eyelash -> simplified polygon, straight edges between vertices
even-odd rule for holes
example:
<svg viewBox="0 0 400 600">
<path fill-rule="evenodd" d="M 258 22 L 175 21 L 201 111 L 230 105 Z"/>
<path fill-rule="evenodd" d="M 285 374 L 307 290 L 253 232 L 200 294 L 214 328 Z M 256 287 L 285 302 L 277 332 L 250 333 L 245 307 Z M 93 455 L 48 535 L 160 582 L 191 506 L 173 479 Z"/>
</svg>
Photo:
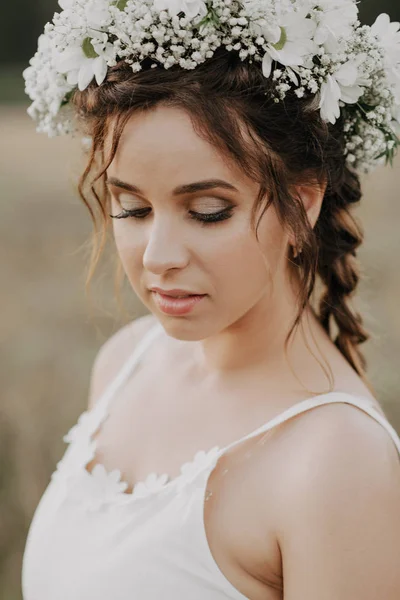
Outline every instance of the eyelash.
<svg viewBox="0 0 400 600">
<path fill-rule="evenodd" d="M 202 226 L 206 226 L 218 223 L 231 218 L 232 214 L 233 207 L 227 208 L 229 209 L 224 209 L 215 213 L 198 213 L 194 211 L 189 211 L 191 216 L 190 218 L 199 222 Z M 108 215 L 112 218 L 117 219 L 122 219 L 132 217 L 136 219 L 143 219 L 148 215 L 146 214 L 143 215 L 143 212 L 150 210 L 146 208 L 142 209 L 131 210 L 123 209 L 119 215 Z"/>
</svg>

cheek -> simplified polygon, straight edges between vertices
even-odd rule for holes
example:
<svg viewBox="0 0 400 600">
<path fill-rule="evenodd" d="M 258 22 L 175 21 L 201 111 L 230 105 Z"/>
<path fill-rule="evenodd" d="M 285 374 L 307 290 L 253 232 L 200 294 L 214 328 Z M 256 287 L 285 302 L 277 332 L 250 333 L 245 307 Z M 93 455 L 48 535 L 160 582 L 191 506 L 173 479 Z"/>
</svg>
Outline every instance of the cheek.
<svg viewBox="0 0 400 600">
<path fill-rule="evenodd" d="M 135 248 L 137 241 L 137 237 L 133 234 L 132 227 L 130 227 L 129 219 L 119 220 L 114 218 L 113 223 L 113 231 L 115 243 L 119 253 L 124 254 L 130 253 Z"/>
<path fill-rule="evenodd" d="M 132 262 L 137 257 L 140 244 L 140 240 L 138 234 L 138 229 L 134 227 L 132 219 L 128 218 L 126 219 L 112 219 L 112 225 L 113 235 L 116 247 L 117 250 L 123 264 Z M 111 200 L 111 214 L 116 215 L 121 212 L 121 208 L 113 198 Z"/>
<path fill-rule="evenodd" d="M 229 242 L 213 254 L 213 258 L 212 267 L 216 276 L 216 283 L 219 287 L 222 285 L 221 291 L 225 297 L 238 299 L 256 294 L 258 290 L 265 287 L 268 281 L 268 271 L 256 240 L 251 232 L 250 233 L 230 237 Z"/>
<path fill-rule="evenodd" d="M 138 228 L 133 228 L 128 219 L 124 220 L 117 220 L 113 219 L 113 232 L 115 245 L 122 264 L 128 278 L 133 285 L 141 267 L 141 260 L 143 252 L 141 237 Z"/>
<path fill-rule="evenodd" d="M 265 289 L 280 269 L 285 250 L 285 239 L 282 229 L 274 215 L 265 214 L 258 227 L 258 238 L 247 222 L 230 230 L 229 235 L 225 236 L 224 243 L 211 249 L 209 256 L 213 257 L 211 264 L 217 280 L 224 282 L 227 293 L 231 293 L 238 298 L 238 291 L 242 295 L 256 295 Z"/>
</svg>

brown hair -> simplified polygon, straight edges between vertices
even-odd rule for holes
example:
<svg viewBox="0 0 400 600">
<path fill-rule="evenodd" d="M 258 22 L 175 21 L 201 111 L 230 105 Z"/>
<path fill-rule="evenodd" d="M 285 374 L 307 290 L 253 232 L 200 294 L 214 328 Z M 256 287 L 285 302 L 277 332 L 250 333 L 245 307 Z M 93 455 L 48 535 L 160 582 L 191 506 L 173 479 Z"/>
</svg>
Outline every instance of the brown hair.
<svg viewBox="0 0 400 600">
<path fill-rule="evenodd" d="M 220 47 L 212 58 L 190 71 L 175 67 L 169 69 L 157 68 L 151 59 L 144 60 L 142 72 L 134 73 L 124 61 L 110 69 L 105 82 L 100 87 L 93 83 L 83 92 L 76 91 L 73 101 L 80 122 L 92 141 L 88 163 L 79 183 L 79 192 L 93 219 L 96 234 L 102 230 L 102 243 L 93 249 L 89 282 L 103 250 L 106 229 L 109 197 L 105 183 L 106 171 L 114 158 L 124 126 L 134 112 L 150 110 L 160 104 L 184 109 L 190 116 L 195 130 L 228 157 L 232 159 L 260 184 L 260 191 L 252 215 L 254 221 L 257 209 L 263 207 L 260 219 L 269 205 L 273 203 L 281 222 L 292 231 L 302 252 L 296 257 L 290 256 L 291 267 L 299 283 L 298 313 L 287 338 L 287 343 L 314 291 L 317 275 L 324 286 L 316 313 L 326 331 L 332 338 L 332 326 L 336 325 L 337 333 L 334 342 L 344 356 L 370 388 L 365 375 L 366 361 L 358 346 L 369 338 L 360 316 L 351 306 L 350 301 L 359 281 L 359 267 L 356 261 L 356 250 L 363 240 L 363 230 L 352 214 L 352 208 L 361 198 L 359 177 L 346 164 L 344 156 L 343 124 L 340 118 L 334 126 L 322 122 L 313 97 L 298 98 L 290 91 L 284 101 L 274 102 L 271 80 L 264 77 L 258 64 L 241 61 L 237 54 Z M 310 226 L 303 204 L 293 190 L 295 185 L 319 185 L 323 182 L 327 185 L 320 215 L 314 229 Z M 105 157 L 105 140 L 111 130 L 112 146 L 109 156 Z"/>
</svg>

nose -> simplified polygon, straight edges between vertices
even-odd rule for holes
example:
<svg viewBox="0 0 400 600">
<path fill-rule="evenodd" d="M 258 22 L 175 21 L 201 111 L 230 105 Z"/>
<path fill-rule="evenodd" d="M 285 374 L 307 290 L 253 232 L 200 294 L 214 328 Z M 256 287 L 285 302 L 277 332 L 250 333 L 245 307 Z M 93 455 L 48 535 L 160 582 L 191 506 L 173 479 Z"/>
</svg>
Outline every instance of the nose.
<svg viewBox="0 0 400 600">
<path fill-rule="evenodd" d="M 183 232 L 166 219 L 158 219 L 154 218 L 153 222 L 149 229 L 148 237 L 145 250 L 143 256 L 143 265 L 145 269 L 159 275 L 171 269 L 182 269 L 189 263 L 189 251 L 185 242 Z"/>
</svg>

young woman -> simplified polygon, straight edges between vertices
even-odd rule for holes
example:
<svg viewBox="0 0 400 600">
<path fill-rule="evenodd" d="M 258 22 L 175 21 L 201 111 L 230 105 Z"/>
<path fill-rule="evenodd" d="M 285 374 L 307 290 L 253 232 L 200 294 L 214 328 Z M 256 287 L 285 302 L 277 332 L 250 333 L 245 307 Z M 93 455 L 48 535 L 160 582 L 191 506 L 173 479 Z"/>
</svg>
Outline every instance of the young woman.
<svg viewBox="0 0 400 600">
<path fill-rule="evenodd" d="M 366 365 L 358 346 L 369 337 L 350 302 L 360 277 L 355 256 L 364 236 L 351 211 L 361 198 L 358 171 L 390 159 L 397 141 L 393 127 L 398 90 L 391 70 L 400 62 L 398 26 L 382 15 L 371 29 L 360 26 L 353 0 L 241 2 L 158 0 L 152 2 L 62 1 L 63 13 L 54 17 L 25 76 L 39 129 L 50 134 L 68 132 L 74 113 L 79 127 L 91 141 L 87 166 L 79 186 L 82 198 L 104 233 L 112 225 L 116 248 L 130 285 L 151 314 L 126 325 L 103 345 L 93 367 L 89 407 L 65 437 L 68 446 L 34 515 L 25 550 L 22 577 L 24 600 L 177 600 L 322 600 L 396 600 L 400 593 L 400 439 L 387 419 L 366 378 Z"/>
</svg>

